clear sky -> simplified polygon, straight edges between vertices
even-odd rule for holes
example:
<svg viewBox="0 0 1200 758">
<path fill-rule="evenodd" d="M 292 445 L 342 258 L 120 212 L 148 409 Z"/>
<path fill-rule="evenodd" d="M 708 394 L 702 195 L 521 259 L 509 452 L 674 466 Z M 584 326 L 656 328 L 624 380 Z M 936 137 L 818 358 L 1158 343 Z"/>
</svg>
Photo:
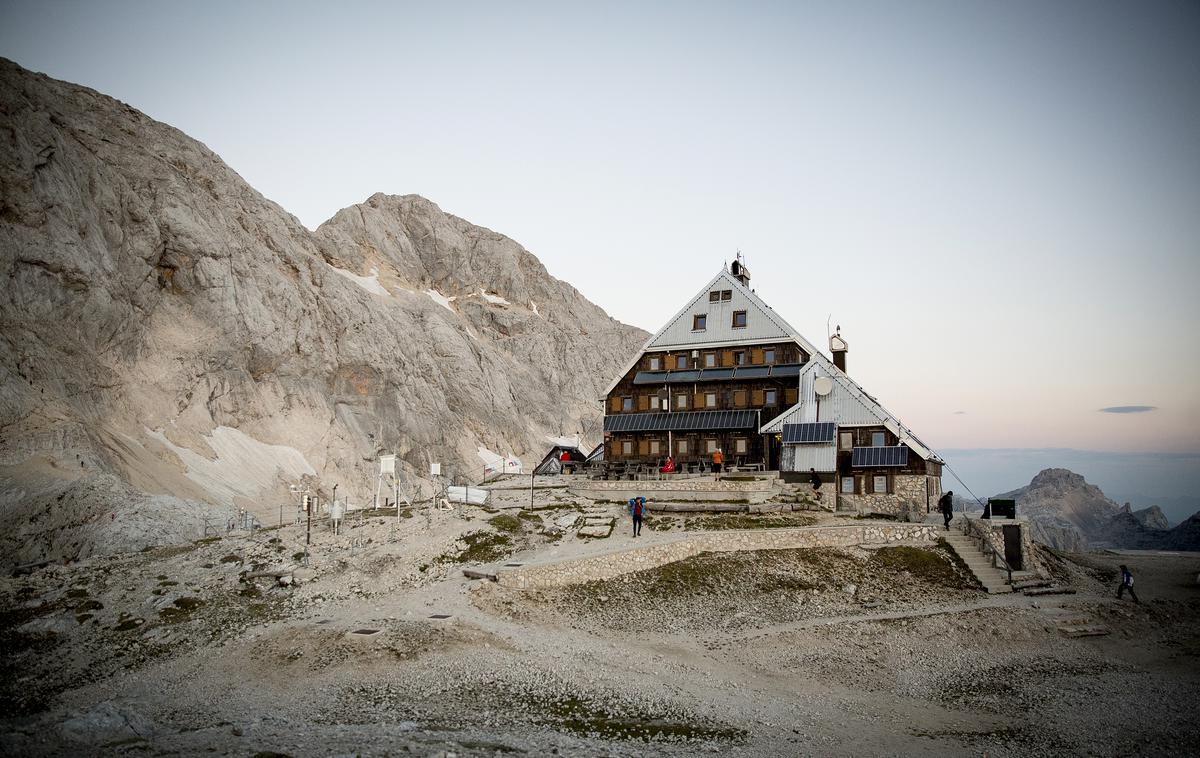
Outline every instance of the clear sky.
<svg viewBox="0 0 1200 758">
<path fill-rule="evenodd" d="M 258 189 L 312 227 L 375 192 L 422 194 L 459 216 L 509 235 L 616 317 L 653 332 L 741 248 L 759 294 L 812 341 L 824 346 L 827 317 L 850 342 L 849 372 L 935 447 L 1200 452 L 1200 4 L 1193 2 L 1057 2 L 603 3 L 65 3 L 0 3 L 0 54 L 40 71 L 109 93 L 205 142 Z"/>
</svg>

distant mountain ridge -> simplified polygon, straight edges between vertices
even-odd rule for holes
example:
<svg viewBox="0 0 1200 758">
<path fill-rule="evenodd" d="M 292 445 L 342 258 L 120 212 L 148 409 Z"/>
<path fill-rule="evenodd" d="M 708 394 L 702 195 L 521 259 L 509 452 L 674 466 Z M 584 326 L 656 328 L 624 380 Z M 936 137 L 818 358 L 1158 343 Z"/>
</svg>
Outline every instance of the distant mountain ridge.
<svg viewBox="0 0 1200 758">
<path fill-rule="evenodd" d="M 1078 552 L 1091 548 L 1100 548 L 1200 550 L 1200 514 L 1195 515 L 1174 529 L 1168 529 L 1169 523 L 1160 508 L 1153 506 L 1134 511 L 1128 502 L 1120 506 L 1082 476 L 1066 469 L 1052 468 L 1039 472 L 1027 486 L 995 496 L 1016 499 L 1019 517 L 1029 520 L 1035 540 L 1059 549 Z"/>
</svg>

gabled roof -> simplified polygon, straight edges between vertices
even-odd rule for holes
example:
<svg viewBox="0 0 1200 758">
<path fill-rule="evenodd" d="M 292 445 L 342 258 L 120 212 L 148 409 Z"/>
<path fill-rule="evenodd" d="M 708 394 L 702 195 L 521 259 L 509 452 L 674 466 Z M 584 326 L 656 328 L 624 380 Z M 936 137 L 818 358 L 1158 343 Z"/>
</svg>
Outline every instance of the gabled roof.
<svg viewBox="0 0 1200 758">
<path fill-rule="evenodd" d="M 724 268 L 661 329 L 649 339 L 603 392 L 602 399 L 608 395 L 646 352 L 719 346 L 729 344 L 748 344 L 793 341 L 812 357 L 818 354 L 817 348 L 805 339 L 767 304 Z M 707 315 L 706 329 L 700 331 L 692 331 L 692 316 L 702 313 Z M 746 327 L 734 328 L 732 324 L 733 311 L 747 311 Z M 709 302 L 709 292 L 725 290 L 731 291 L 731 299 L 727 301 Z"/>
<path fill-rule="evenodd" d="M 815 354 L 812 361 L 801 371 L 799 379 L 799 402 L 760 428 L 760 433 L 781 433 L 785 424 L 811 423 L 819 421 L 831 421 L 843 425 L 882 425 L 898 437 L 900 441 L 924 459 L 939 462 L 943 461 L 892 414 L 822 354 Z M 833 390 L 818 402 L 814 386 L 815 379 L 823 375 L 833 380 Z"/>
</svg>

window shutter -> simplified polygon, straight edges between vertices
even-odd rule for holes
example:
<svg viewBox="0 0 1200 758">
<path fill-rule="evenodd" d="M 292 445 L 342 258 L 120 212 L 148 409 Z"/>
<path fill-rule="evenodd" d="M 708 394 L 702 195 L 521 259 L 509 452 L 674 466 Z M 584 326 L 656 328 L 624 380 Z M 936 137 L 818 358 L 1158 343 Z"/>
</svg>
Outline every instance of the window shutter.
<svg viewBox="0 0 1200 758">
<path fill-rule="evenodd" d="M 618 396 L 614 396 L 610 398 L 610 410 L 613 412 L 620 412 L 622 408 L 622 398 Z"/>
<path fill-rule="evenodd" d="M 751 353 L 751 363 L 758 365 L 764 364 L 763 348 L 752 348 Z"/>
<path fill-rule="evenodd" d="M 638 441 L 638 451 L 639 455 L 644 456 L 649 455 L 649 440 L 643 438 Z"/>
<path fill-rule="evenodd" d="M 798 400 L 798 391 L 796 387 L 785 388 L 784 394 L 785 404 L 790 406 L 796 404 Z"/>
<path fill-rule="evenodd" d="M 757 406 L 762 406 L 764 403 L 764 395 L 763 390 L 759 389 L 754 389 L 752 396 L 752 405 Z"/>
<path fill-rule="evenodd" d="M 638 407 L 640 411 L 645 411 L 649 410 L 650 401 L 650 397 L 646 395 L 641 395 L 638 399 Z"/>
<path fill-rule="evenodd" d="M 734 393 L 734 402 L 735 406 L 742 407 L 746 407 L 747 395 L 746 390 L 736 390 Z"/>
<path fill-rule="evenodd" d="M 696 408 L 701 408 L 705 407 L 705 398 L 704 393 L 695 393 L 693 407 Z"/>
<path fill-rule="evenodd" d="M 733 352 L 729 350 L 721 351 L 721 365 L 728 367 L 734 365 L 733 358 Z"/>
</svg>

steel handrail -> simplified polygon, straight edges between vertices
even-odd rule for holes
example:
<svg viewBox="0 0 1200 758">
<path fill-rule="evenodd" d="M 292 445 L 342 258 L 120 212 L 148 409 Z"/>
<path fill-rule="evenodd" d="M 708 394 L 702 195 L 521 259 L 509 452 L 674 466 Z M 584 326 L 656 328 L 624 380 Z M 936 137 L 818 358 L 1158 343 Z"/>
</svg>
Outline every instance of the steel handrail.
<svg viewBox="0 0 1200 758">
<path fill-rule="evenodd" d="M 971 537 L 974 536 L 980 539 L 981 547 L 985 553 L 990 552 L 994 561 L 997 561 L 1006 570 L 1008 577 L 1008 583 L 1012 585 L 1012 569 L 998 549 L 992 543 L 990 537 L 980 528 L 964 513 L 963 518 L 965 526 L 964 530 L 965 536 Z M 971 533 L 973 529 L 977 530 L 977 535 L 972 535 Z"/>
</svg>

